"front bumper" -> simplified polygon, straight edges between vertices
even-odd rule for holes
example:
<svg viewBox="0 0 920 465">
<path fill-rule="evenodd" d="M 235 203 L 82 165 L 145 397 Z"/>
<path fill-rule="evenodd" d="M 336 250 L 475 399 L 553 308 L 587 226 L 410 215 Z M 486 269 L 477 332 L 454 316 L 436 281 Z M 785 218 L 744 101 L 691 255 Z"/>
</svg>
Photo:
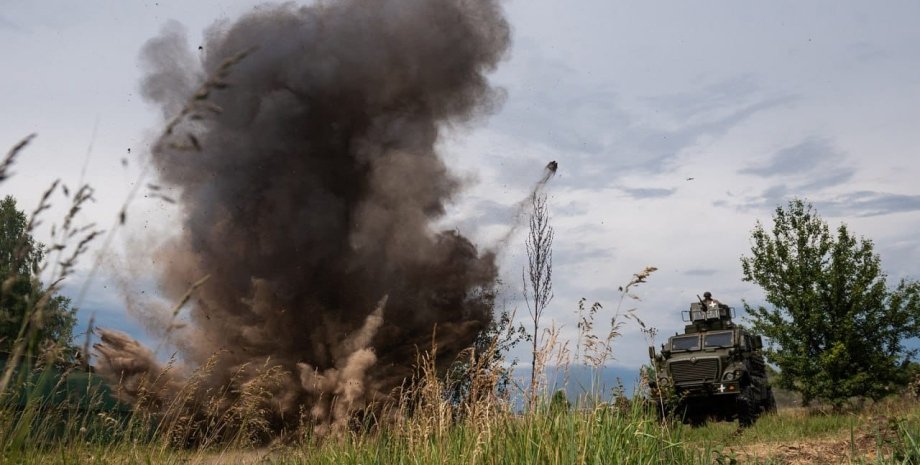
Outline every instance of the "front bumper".
<svg viewBox="0 0 920 465">
<path fill-rule="evenodd" d="M 693 385 L 682 385 L 676 387 L 676 394 L 689 397 L 716 396 L 729 396 L 739 394 L 741 389 L 739 383 L 735 382 L 720 382 L 716 383 L 708 383 Z"/>
</svg>

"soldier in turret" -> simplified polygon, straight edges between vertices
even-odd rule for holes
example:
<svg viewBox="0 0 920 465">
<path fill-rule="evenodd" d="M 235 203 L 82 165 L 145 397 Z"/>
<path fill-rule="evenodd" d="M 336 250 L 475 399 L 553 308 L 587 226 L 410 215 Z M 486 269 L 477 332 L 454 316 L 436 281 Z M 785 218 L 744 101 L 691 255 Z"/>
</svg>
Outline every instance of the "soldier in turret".
<svg viewBox="0 0 920 465">
<path fill-rule="evenodd" d="M 706 307 L 710 307 L 714 305 L 718 307 L 722 307 L 722 303 L 716 299 L 712 298 L 711 292 L 707 291 L 703 295 L 703 303 Z"/>
</svg>

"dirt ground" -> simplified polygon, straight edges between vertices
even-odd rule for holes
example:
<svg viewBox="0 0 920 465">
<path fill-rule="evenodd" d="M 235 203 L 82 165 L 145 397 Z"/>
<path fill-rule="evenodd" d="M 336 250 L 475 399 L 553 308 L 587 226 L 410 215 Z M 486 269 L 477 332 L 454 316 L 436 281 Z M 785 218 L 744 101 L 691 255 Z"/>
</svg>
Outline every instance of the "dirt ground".
<svg viewBox="0 0 920 465">
<path fill-rule="evenodd" d="M 257 449 L 259 450 L 239 451 L 235 451 L 219 454 L 199 455 L 191 459 L 186 463 L 189 465 L 218 465 L 227 464 L 254 465 L 267 464 L 272 462 L 272 458 L 277 454 L 268 449 Z"/>
<path fill-rule="evenodd" d="M 789 442 L 775 442 L 750 444 L 728 448 L 723 451 L 726 457 L 734 457 L 738 464 L 766 462 L 788 465 L 832 465 L 848 463 L 873 462 L 879 455 L 890 456 L 891 451 L 888 445 L 896 433 L 887 417 L 877 417 L 870 423 L 851 433 L 847 432 L 832 437 Z"/>
</svg>

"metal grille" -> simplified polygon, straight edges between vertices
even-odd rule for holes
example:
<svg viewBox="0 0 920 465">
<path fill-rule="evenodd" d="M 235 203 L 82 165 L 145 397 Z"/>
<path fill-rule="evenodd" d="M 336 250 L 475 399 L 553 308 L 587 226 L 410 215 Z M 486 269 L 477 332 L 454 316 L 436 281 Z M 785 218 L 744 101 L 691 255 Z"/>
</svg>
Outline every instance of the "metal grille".
<svg viewBox="0 0 920 465">
<path fill-rule="evenodd" d="M 669 364 L 669 370 L 674 380 L 675 384 L 680 384 L 697 383 L 705 381 L 714 381 L 718 379 L 719 373 L 719 362 L 718 358 L 699 358 L 695 363 L 690 360 L 682 360 L 674 361 Z"/>
</svg>

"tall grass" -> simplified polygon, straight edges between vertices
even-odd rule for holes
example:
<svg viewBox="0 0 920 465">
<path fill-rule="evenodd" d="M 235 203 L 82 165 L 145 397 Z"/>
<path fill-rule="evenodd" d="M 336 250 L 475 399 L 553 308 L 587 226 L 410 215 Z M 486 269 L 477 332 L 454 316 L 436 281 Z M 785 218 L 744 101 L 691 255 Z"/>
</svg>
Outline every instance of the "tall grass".
<svg viewBox="0 0 920 465">
<path fill-rule="evenodd" d="M 402 464 L 433 463 L 456 464 L 534 464 L 619 463 L 709 463 L 708 455 L 698 449 L 687 447 L 657 424 L 638 403 L 634 408 L 622 410 L 606 405 L 585 411 L 553 411 L 547 404 L 523 415 L 503 414 L 482 423 L 463 422 L 421 441 L 406 430 L 388 429 L 370 438 L 349 435 L 343 442 L 325 444 L 315 450 L 302 452 L 300 456 L 290 459 L 313 463 L 385 463 Z"/>
<path fill-rule="evenodd" d="M 308 437 L 275 450 L 256 450 L 240 447 L 209 447 L 186 449 L 170 447 L 164 437 L 150 437 L 137 421 L 118 422 L 99 414 L 85 414 L 62 426 L 63 430 L 51 439 L 48 433 L 59 426 L 47 417 L 34 423 L 30 429 L 14 428 L 16 439 L 4 437 L 4 461 L 11 463 L 203 463 L 221 457 L 233 461 L 241 461 L 255 453 L 268 455 L 274 463 L 305 463 L 352 464 L 378 463 L 397 464 L 504 464 L 643 463 L 671 463 L 678 464 L 711 463 L 710 453 L 682 442 L 670 431 L 680 431 L 663 428 L 637 403 L 633 408 L 622 410 L 606 405 L 584 411 L 554 411 L 545 405 L 525 414 L 504 413 L 479 421 L 465 420 L 453 423 L 444 428 L 433 428 L 420 416 L 370 431 L 354 431 L 319 443 Z M 86 430 L 87 424 L 102 431 L 93 433 Z M 36 416 L 21 412 L 20 419 Z M 3 409 L 4 416 L 13 412 Z"/>
<path fill-rule="evenodd" d="M 62 426 L 48 416 L 21 415 L 20 422 L 31 417 L 32 429 L 14 428 L 19 437 L 3 436 L 3 463 L 210 463 L 427 464 L 572 464 L 643 463 L 666 464 L 758 463 L 789 463 L 786 459 L 773 457 L 755 446 L 772 443 L 792 445 L 804 440 L 840 439 L 829 444 L 839 456 L 839 461 L 818 463 L 917 463 L 920 452 L 916 404 L 909 411 L 913 417 L 889 420 L 891 428 L 874 429 L 872 422 L 852 421 L 858 417 L 811 416 L 789 411 L 765 418 L 741 434 L 721 423 L 698 428 L 662 423 L 638 401 L 624 409 L 602 404 L 592 409 L 560 411 L 541 403 L 535 410 L 519 414 L 504 412 L 482 420 L 463 420 L 432 428 L 423 413 L 374 430 L 356 430 L 323 441 L 307 436 L 286 444 L 256 448 L 227 445 L 185 449 L 173 447 L 164 437 L 152 436 L 136 419 L 121 423 L 100 414 L 81 414 Z M 62 428 L 52 439 L 48 439 L 49 428 Z M 880 451 L 876 456 L 865 454 L 869 447 Z M 5 425 L 11 411 L 1 410 Z M 97 428 L 96 432 L 87 431 L 87 427 Z"/>
</svg>

